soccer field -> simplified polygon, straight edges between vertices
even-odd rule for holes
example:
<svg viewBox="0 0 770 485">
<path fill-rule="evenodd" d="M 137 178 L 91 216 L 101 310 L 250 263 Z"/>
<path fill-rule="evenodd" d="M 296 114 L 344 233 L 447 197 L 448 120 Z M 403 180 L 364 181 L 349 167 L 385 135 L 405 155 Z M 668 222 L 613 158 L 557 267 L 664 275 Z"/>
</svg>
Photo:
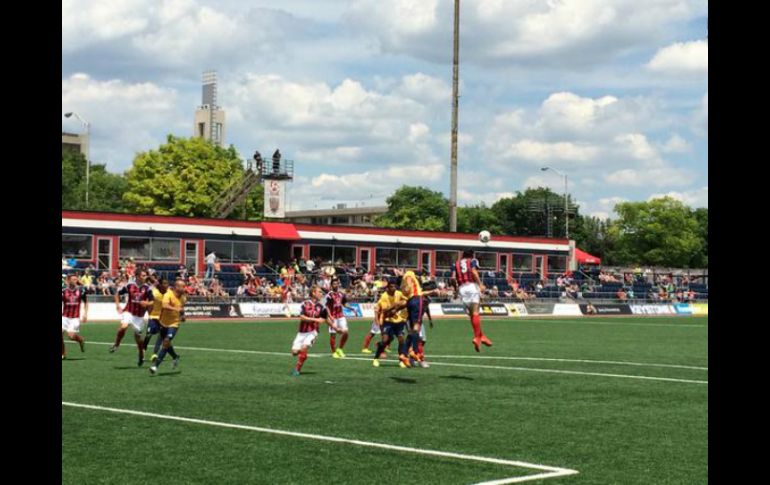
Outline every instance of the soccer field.
<svg viewBox="0 0 770 485">
<path fill-rule="evenodd" d="M 107 353 L 118 323 L 82 325 L 82 333 L 87 340 L 85 353 L 68 343 L 68 360 L 62 362 L 62 471 L 65 484 L 109 484 L 388 483 L 703 484 L 708 482 L 708 318 L 603 318 L 587 319 L 483 319 L 483 327 L 495 346 L 475 353 L 468 320 L 437 320 L 424 351 L 431 368 L 400 369 L 392 352 L 379 368 L 371 367 L 371 357 L 358 353 L 371 322 L 352 320 L 346 360 L 330 358 L 327 329 L 323 327 L 299 378 L 289 376 L 295 360 L 288 352 L 297 329 L 297 320 L 185 322 L 174 342 L 181 357 L 179 368 L 173 371 L 168 358 L 155 377 L 136 365 L 136 348 L 130 333 L 116 354 Z"/>
</svg>

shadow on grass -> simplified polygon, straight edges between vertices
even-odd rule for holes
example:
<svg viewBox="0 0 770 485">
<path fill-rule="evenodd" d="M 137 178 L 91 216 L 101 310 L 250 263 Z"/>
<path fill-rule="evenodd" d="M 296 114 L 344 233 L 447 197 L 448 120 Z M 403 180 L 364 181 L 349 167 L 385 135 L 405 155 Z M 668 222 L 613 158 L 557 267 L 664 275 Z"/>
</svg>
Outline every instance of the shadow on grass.
<svg viewBox="0 0 770 485">
<path fill-rule="evenodd" d="M 62 362 L 73 361 L 78 361 L 87 360 L 83 357 L 79 358 L 72 358 L 68 357 L 64 359 L 63 358 Z"/>
<path fill-rule="evenodd" d="M 440 378 L 445 379 L 464 380 L 473 381 L 474 379 L 470 377 L 457 375 L 448 375 L 446 376 L 439 376 Z"/>
<path fill-rule="evenodd" d="M 170 371 L 172 372 L 163 373 L 159 373 L 154 376 L 156 377 L 175 377 L 181 374 L 181 371 Z"/>
<path fill-rule="evenodd" d="M 389 378 L 397 382 L 405 384 L 417 384 L 417 379 L 398 377 L 391 377 Z"/>
<path fill-rule="evenodd" d="M 149 368 L 147 367 L 141 367 L 134 365 L 132 366 L 118 366 L 112 367 L 116 370 L 132 370 L 130 369 L 139 370 L 145 370 Z"/>
</svg>

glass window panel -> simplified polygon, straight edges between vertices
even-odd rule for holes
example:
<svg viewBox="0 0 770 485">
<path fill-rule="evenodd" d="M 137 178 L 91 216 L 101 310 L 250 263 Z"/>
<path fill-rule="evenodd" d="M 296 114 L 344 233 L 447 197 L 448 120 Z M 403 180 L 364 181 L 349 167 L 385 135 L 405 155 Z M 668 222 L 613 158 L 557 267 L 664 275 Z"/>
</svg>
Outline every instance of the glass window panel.
<svg viewBox="0 0 770 485">
<path fill-rule="evenodd" d="M 418 264 L 418 250 L 414 249 L 398 249 L 398 267 L 407 267 L 412 269 L 416 269 Z"/>
<path fill-rule="evenodd" d="M 180 239 L 159 239 L 153 238 L 151 242 L 152 261 L 180 261 Z"/>
<path fill-rule="evenodd" d="M 123 259 L 132 257 L 137 260 L 141 260 L 146 261 L 150 260 L 150 238 L 122 237 L 121 236 L 120 241 L 119 257 Z"/>
<path fill-rule="evenodd" d="M 205 240 L 205 246 L 204 257 L 214 251 L 217 258 L 221 263 L 231 263 L 232 259 L 233 243 L 228 241 Z"/>
<path fill-rule="evenodd" d="M 532 272 L 532 255 L 527 255 L 513 254 L 513 271 L 520 272 Z"/>
<path fill-rule="evenodd" d="M 258 243 L 252 242 L 233 242 L 233 255 L 232 262 L 249 262 L 256 263 L 258 256 Z"/>
<path fill-rule="evenodd" d="M 489 252 L 476 252 L 475 256 L 479 263 L 480 268 L 484 270 L 496 270 L 497 264 L 497 253 Z"/>
<path fill-rule="evenodd" d="M 355 264 L 356 254 L 356 247 L 334 246 L 334 256 L 335 264 Z"/>
<path fill-rule="evenodd" d="M 320 259 L 322 263 L 327 263 L 332 261 L 333 253 L 333 246 L 310 245 L 310 258 L 314 260 Z"/>
<path fill-rule="evenodd" d="M 379 246 L 376 250 L 376 264 L 386 266 L 395 266 L 397 259 L 397 250 L 393 248 L 379 248 Z"/>
<path fill-rule="evenodd" d="M 77 259 L 91 259 L 92 253 L 92 236 L 88 235 L 76 235 L 62 234 L 62 256 L 69 258 L 73 257 Z"/>
<path fill-rule="evenodd" d="M 459 256 L 459 253 L 456 251 L 440 251 L 438 250 L 435 252 L 436 256 L 436 267 L 439 269 L 450 269 Z"/>
<path fill-rule="evenodd" d="M 566 256 L 550 256 L 549 254 L 548 258 L 547 267 L 549 272 L 561 272 L 565 271 L 566 267 Z"/>
</svg>

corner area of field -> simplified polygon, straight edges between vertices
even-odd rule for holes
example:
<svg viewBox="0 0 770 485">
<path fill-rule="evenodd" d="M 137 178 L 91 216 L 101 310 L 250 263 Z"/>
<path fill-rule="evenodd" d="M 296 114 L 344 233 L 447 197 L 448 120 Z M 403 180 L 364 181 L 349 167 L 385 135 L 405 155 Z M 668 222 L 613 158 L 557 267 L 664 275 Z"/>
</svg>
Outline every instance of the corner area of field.
<svg viewBox="0 0 770 485">
<path fill-rule="evenodd" d="M 331 476 L 335 483 L 473 483 L 678 484 L 707 483 L 708 422 L 708 318 L 670 318 L 522 319 L 484 320 L 484 327 L 495 346 L 478 354 L 472 350 L 470 325 L 464 320 L 438 320 L 428 336 L 429 369 L 399 369 L 391 353 L 380 368 L 372 368 L 370 356 L 358 353 L 370 322 L 353 321 L 344 361 L 328 356 L 328 334 L 323 329 L 300 378 L 288 375 L 295 360 L 287 353 L 297 328 L 294 320 L 222 322 L 186 322 L 175 341 L 182 362 L 175 372 L 167 361 L 155 377 L 136 365 L 135 345 L 129 335 L 117 353 L 108 354 L 117 324 L 83 324 L 82 333 L 88 341 L 85 354 L 68 344 L 68 360 L 62 362 L 62 483 L 328 483 Z"/>
</svg>

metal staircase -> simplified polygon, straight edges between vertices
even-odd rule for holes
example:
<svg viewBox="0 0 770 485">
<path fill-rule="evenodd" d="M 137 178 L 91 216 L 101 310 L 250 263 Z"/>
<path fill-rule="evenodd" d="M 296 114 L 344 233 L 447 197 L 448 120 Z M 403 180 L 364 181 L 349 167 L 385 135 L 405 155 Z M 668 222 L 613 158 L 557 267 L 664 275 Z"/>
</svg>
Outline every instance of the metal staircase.
<svg viewBox="0 0 770 485">
<path fill-rule="evenodd" d="M 260 176 L 249 167 L 245 173 L 245 176 L 239 181 L 230 187 L 225 193 L 214 210 L 214 217 L 219 218 L 226 218 L 243 202 L 252 189 L 254 189 L 260 182 Z"/>
</svg>

